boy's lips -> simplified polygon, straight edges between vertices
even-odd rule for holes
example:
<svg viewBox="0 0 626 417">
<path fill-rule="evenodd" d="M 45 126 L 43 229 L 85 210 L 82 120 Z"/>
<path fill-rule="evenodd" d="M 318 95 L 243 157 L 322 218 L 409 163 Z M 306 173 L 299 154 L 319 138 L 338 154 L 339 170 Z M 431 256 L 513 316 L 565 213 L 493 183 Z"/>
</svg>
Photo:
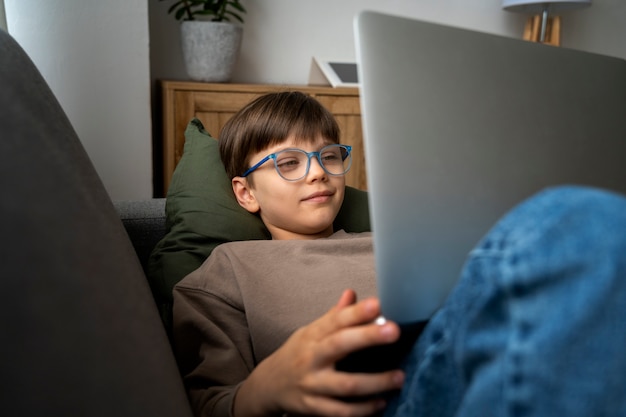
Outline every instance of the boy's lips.
<svg viewBox="0 0 626 417">
<path fill-rule="evenodd" d="M 328 201 L 329 197 L 330 197 L 335 194 L 334 193 L 330 191 L 321 191 L 310 194 L 301 200 L 303 201 L 324 201 L 322 202 Z"/>
</svg>

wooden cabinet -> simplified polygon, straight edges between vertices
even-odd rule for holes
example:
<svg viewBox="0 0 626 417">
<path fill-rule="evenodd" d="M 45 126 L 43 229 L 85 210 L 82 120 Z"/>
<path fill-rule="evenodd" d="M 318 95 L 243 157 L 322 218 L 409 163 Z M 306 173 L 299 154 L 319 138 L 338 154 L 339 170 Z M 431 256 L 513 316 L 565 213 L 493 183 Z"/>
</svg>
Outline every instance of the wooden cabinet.
<svg viewBox="0 0 626 417">
<path fill-rule="evenodd" d="M 158 153 L 162 153 L 162 166 L 157 169 L 162 171 L 162 195 L 165 195 L 175 168 L 183 153 L 185 127 L 194 116 L 201 120 L 205 127 L 214 137 L 218 136 L 222 127 L 233 114 L 246 104 L 260 95 L 275 91 L 298 90 L 313 96 L 334 114 L 341 130 L 341 142 L 353 147 L 353 166 L 346 176 L 346 184 L 361 189 L 366 189 L 365 160 L 362 138 L 362 129 L 358 88 L 342 88 L 274 85 L 230 84 L 218 84 L 176 81 L 160 81 L 163 127 L 161 149 L 155 148 Z"/>
</svg>

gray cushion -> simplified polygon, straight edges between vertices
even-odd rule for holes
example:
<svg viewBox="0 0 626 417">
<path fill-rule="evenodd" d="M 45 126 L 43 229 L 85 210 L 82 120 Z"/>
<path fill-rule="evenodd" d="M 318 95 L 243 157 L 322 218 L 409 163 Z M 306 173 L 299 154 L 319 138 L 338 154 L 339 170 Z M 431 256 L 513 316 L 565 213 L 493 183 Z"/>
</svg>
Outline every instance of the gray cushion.
<svg viewBox="0 0 626 417">
<path fill-rule="evenodd" d="M 154 198 L 143 200 L 134 200 L 114 201 L 113 203 L 131 241 L 145 272 L 148 265 L 149 256 L 156 245 L 165 235 L 167 231 L 166 225 L 165 208 L 165 198 Z"/>
<path fill-rule="evenodd" d="M 67 416 L 191 416 L 178 370 L 143 272 L 124 229 L 104 188 L 66 116 L 34 65 L 10 36 L 0 30 L 0 211 L 2 242 L 0 273 L 3 283 L 3 298 L 0 309 L 2 371 L 0 375 L 0 408 L 10 415 Z"/>
</svg>

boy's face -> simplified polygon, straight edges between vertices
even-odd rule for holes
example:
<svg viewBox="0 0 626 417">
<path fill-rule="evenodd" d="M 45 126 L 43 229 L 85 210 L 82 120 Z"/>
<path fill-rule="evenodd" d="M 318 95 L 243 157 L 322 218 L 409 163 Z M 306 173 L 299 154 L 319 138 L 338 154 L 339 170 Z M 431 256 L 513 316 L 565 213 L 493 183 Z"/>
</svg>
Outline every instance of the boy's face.
<svg viewBox="0 0 626 417">
<path fill-rule="evenodd" d="M 232 181 L 234 191 L 240 205 L 250 212 L 258 212 L 274 239 L 312 239 L 330 236 L 333 232 L 332 224 L 343 202 L 345 187 L 345 176 L 331 176 L 324 171 L 316 157 L 311 157 L 309 173 L 303 179 L 296 181 L 288 181 L 282 178 L 275 169 L 274 162 L 270 159 L 251 174 L 252 181 L 236 176 Z M 263 159 L 269 154 L 288 148 L 298 148 L 308 152 L 318 151 L 330 143 L 321 137 L 313 141 L 295 142 L 292 137 L 280 144 L 266 149 L 250 157 L 249 162 L 253 164 Z"/>
</svg>

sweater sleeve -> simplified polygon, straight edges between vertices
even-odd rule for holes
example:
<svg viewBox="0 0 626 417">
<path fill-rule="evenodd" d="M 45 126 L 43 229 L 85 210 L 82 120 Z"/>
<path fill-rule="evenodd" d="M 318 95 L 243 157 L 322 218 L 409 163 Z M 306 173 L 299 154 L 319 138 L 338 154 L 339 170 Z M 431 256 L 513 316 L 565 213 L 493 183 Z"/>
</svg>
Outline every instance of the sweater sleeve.
<svg viewBox="0 0 626 417">
<path fill-rule="evenodd" d="M 196 416 L 209 416 L 213 417 L 230 416 L 235 393 L 241 382 L 247 378 L 255 365 L 246 318 L 232 268 L 227 257 L 217 251 L 199 268 L 178 284 L 174 289 L 173 344 L 192 408 Z"/>
</svg>

